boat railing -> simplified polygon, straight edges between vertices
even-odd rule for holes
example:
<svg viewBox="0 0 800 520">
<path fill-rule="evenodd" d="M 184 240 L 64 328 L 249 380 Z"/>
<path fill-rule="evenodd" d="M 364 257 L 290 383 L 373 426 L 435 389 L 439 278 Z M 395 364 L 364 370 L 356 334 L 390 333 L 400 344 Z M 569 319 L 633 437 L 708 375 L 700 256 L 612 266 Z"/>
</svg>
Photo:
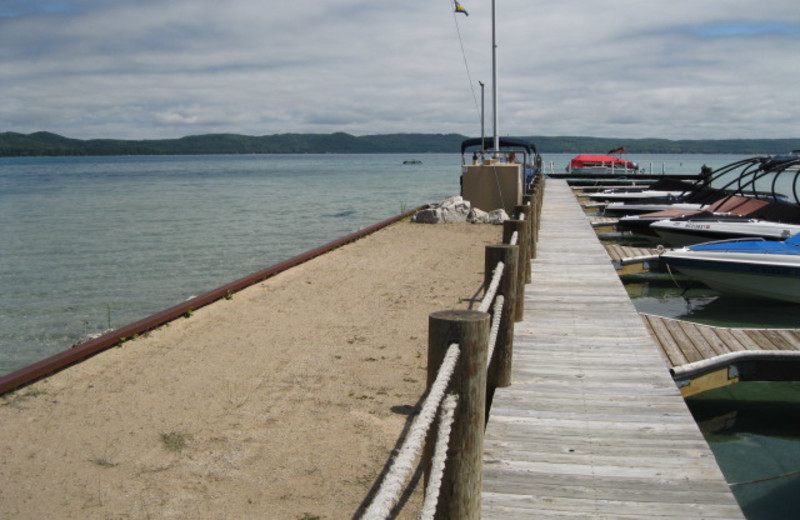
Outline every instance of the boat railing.
<svg viewBox="0 0 800 520">
<path fill-rule="evenodd" d="M 424 469 L 426 486 L 420 519 L 478 519 L 480 515 L 481 480 L 484 430 L 495 389 L 511 385 L 511 352 L 513 348 L 514 323 L 522 320 L 524 285 L 530 282 L 530 259 L 534 256 L 544 184 L 544 177 L 538 174 L 520 206 L 515 207 L 514 218 L 503 223 L 503 239 L 501 244 L 486 246 L 486 261 L 483 287 L 484 295 L 476 309 L 440 311 L 429 315 L 428 365 L 426 397 L 389 467 L 365 501 L 358 518 L 365 520 L 381 520 L 394 517 L 402 507 L 401 501 L 415 468 Z M 470 307 L 478 301 L 473 298 Z"/>
</svg>

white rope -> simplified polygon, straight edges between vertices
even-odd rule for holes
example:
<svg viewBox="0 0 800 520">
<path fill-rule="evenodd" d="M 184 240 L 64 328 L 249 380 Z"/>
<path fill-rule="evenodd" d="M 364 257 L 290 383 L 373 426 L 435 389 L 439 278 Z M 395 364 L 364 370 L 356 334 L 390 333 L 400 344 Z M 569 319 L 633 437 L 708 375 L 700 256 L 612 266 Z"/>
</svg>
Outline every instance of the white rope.
<svg viewBox="0 0 800 520">
<path fill-rule="evenodd" d="M 509 241 L 509 245 L 517 245 L 518 241 L 518 237 L 519 235 L 518 231 L 514 231 L 511 236 Z"/>
<path fill-rule="evenodd" d="M 491 363 L 497 340 L 504 302 L 504 298 L 503 295 L 498 295 L 495 301 L 492 318 L 491 328 L 489 338 L 487 364 L 487 370 Z"/>
<path fill-rule="evenodd" d="M 415 468 L 413 464 L 421 451 L 424 440 L 437 412 L 453 373 L 460 353 L 459 346 L 451 343 L 441 364 L 439 371 L 419 414 L 412 425 L 409 435 L 393 462 L 391 467 L 384 479 L 379 490 L 371 504 L 362 517 L 362 520 L 383 520 L 389 517 L 393 508 L 398 502 L 405 483 Z"/>
<path fill-rule="evenodd" d="M 419 520 L 432 520 L 436 512 L 444 470 L 447 458 L 447 450 L 451 433 L 454 415 L 459 397 L 455 394 L 450 394 L 444 399 L 439 415 L 439 426 L 435 449 L 432 459 L 428 483 Z"/>
<path fill-rule="evenodd" d="M 493 276 L 489 286 L 477 311 L 484 312 L 488 312 L 491 303 L 498 289 L 502 276 L 505 267 L 503 262 L 498 262 L 493 272 Z"/>
</svg>

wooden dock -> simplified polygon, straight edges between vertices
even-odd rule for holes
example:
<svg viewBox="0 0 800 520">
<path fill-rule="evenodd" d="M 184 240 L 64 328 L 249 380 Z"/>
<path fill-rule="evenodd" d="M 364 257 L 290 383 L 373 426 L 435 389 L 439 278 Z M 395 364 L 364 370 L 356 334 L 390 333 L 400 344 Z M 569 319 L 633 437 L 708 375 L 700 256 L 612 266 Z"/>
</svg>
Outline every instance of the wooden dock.
<svg viewBox="0 0 800 520">
<path fill-rule="evenodd" d="M 648 329 L 664 352 L 664 357 L 672 368 L 740 351 L 797 351 L 800 344 L 800 329 L 756 329 L 717 327 L 661 317 L 642 313 L 642 317 Z"/>
<path fill-rule="evenodd" d="M 533 282 L 526 287 L 524 320 L 516 325 L 512 385 L 496 391 L 486 431 L 482 502 L 482 519 L 608 519 L 673 518 L 740 519 L 744 518 L 708 446 L 688 410 L 652 337 L 634 308 L 605 251 L 565 181 L 550 179 L 547 184 L 536 258 L 533 262 Z"/>
<path fill-rule="evenodd" d="M 717 327 L 645 314 L 641 315 L 647 328 L 659 347 L 683 396 L 687 397 L 742 381 L 800 381 L 800 329 L 756 329 Z"/>
</svg>

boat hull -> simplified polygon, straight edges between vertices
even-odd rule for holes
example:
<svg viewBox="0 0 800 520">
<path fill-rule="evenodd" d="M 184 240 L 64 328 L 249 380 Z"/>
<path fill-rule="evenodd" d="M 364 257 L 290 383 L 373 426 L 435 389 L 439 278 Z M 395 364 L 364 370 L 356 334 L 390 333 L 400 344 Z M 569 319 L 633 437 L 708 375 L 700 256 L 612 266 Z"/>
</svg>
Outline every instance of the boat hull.
<svg viewBox="0 0 800 520">
<path fill-rule="evenodd" d="M 698 251 L 687 249 L 680 249 L 661 254 L 661 261 L 690 277 L 701 281 L 719 292 L 736 295 L 781 301 L 800 304 L 800 255 L 783 255 L 728 252 Z"/>
<path fill-rule="evenodd" d="M 674 202 L 683 192 L 677 191 L 647 190 L 631 191 L 623 191 L 611 190 L 589 194 L 588 199 L 594 202 L 621 203 L 637 203 L 641 204 L 658 203 L 664 204 L 668 201 Z"/>
<path fill-rule="evenodd" d="M 729 221 L 697 220 L 675 221 L 664 220 L 651 223 L 649 229 L 673 247 L 680 247 L 710 241 L 730 239 L 749 238 L 753 237 L 776 241 L 785 239 L 800 232 L 800 225 L 792 224 L 785 224 L 754 220 L 739 221 L 733 220 Z"/>
<path fill-rule="evenodd" d="M 639 168 L 632 168 L 601 166 L 589 166 L 587 167 L 578 167 L 568 168 L 567 172 L 573 175 L 616 175 L 639 174 Z"/>
</svg>

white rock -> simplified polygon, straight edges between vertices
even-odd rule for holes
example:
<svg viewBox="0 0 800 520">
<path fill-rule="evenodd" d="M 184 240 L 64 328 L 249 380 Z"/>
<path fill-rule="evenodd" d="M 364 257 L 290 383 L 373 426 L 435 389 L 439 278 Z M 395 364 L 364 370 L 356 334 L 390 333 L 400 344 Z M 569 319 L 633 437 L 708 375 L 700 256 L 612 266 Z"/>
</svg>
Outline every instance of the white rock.
<svg viewBox="0 0 800 520">
<path fill-rule="evenodd" d="M 455 196 L 444 200 L 440 203 L 430 204 L 428 208 L 422 209 L 415 214 L 412 219 L 413 222 L 434 224 L 464 222 L 468 221 L 472 223 L 486 223 L 495 225 L 499 225 L 510 218 L 506 212 L 502 209 L 497 209 L 488 213 L 477 208 L 472 208 L 470 202 L 465 200 L 460 196 Z"/>
<path fill-rule="evenodd" d="M 476 224 L 488 223 L 488 218 L 489 214 L 486 212 L 478 208 L 472 208 L 468 217 L 468 221 L 471 223 Z"/>
<path fill-rule="evenodd" d="M 468 216 L 470 211 L 471 204 L 467 201 L 460 200 L 453 203 L 442 204 L 441 209 L 444 222 L 466 222 Z"/>
<path fill-rule="evenodd" d="M 506 213 L 504 209 L 500 208 L 493 211 L 489 213 L 487 218 L 487 222 L 494 225 L 502 225 L 504 221 L 511 219 L 507 213 Z"/>
<path fill-rule="evenodd" d="M 418 223 L 437 224 L 443 222 L 442 217 L 442 211 L 438 208 L 431 207 L 420 210 L 414 214 L 412 221 Z"/>
</svg>

